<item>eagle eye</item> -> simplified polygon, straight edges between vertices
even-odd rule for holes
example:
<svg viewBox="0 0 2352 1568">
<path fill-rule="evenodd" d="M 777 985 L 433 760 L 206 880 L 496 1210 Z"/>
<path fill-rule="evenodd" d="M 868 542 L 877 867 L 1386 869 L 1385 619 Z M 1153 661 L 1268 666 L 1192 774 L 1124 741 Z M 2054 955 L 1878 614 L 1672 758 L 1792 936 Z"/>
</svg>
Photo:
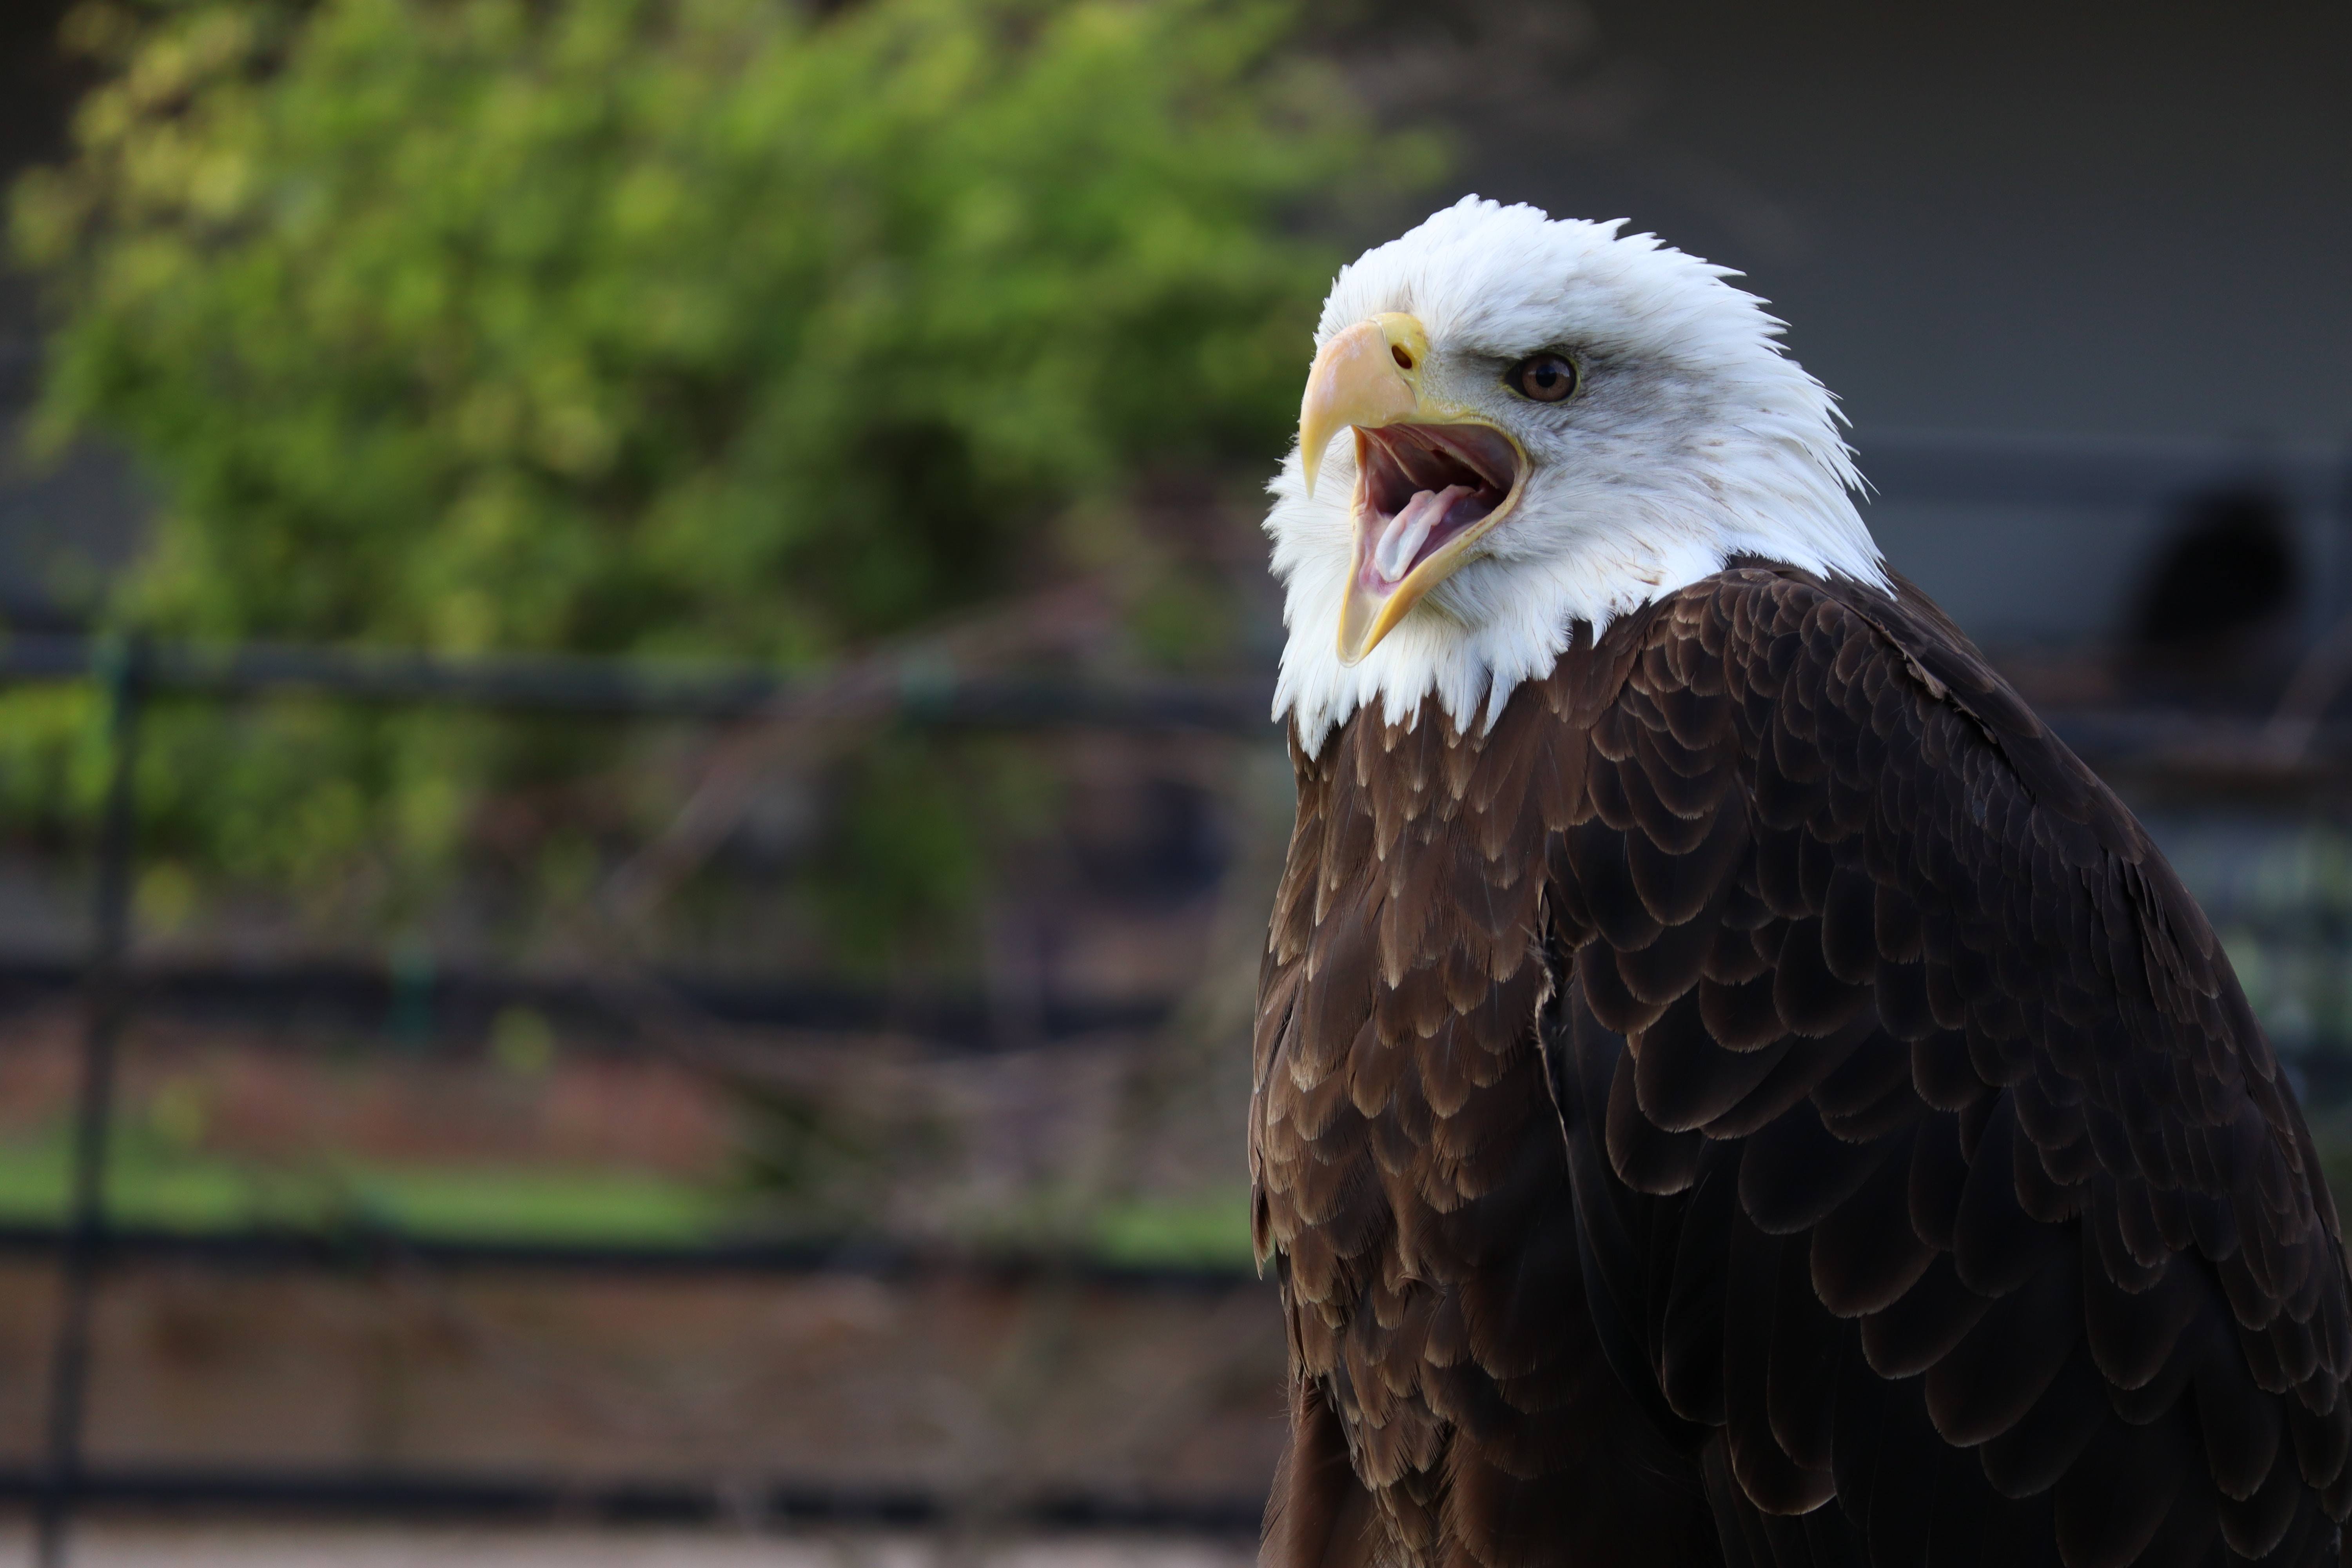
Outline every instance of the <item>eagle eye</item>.
<svg viewBox="0 0 2352 1568">
<path fill-rule="evenodd" d="M 1575 392 L 1579 380 L 1578 368 L 1572 360 L 1559 353 L 1544 353 L 1529 356 L 1511 368 L 1506 378 L 1507 384 L 1524 397 L 1540 403 L 1559 403 Z"/>
</svg>

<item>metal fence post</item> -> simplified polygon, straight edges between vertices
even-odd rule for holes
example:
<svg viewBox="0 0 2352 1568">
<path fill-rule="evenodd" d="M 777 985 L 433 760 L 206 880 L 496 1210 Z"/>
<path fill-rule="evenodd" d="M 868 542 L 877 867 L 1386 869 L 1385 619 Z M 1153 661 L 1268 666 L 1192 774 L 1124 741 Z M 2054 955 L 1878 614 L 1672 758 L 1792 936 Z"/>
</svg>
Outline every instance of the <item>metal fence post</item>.
<svg viewBox="0 0 2352 1568">
<path fill-rule="evenodd" d="M 63 1568 L 68 1553 L 69 1522 L 82 1486 L 84 1414 L 91 1367 L 91 1319 L 107 1244 L 107 1184 L 117 1047 L 128 1006 L 124 962 L 130 936 L 132 865 L 135 847 L 135 774 L 146 650 L 136 639 L 107 644 L 98 668 L 108 710 L 109 776 L 98 841 L 91 948 L 86 984 L 86 1019 L 72 1142 L 68 1230 L 61 1262 L 59 1311 L 51 1356 L 46 1469 L 37 1513 L 36 1558 L 41 1568 Z"/>
</svg>

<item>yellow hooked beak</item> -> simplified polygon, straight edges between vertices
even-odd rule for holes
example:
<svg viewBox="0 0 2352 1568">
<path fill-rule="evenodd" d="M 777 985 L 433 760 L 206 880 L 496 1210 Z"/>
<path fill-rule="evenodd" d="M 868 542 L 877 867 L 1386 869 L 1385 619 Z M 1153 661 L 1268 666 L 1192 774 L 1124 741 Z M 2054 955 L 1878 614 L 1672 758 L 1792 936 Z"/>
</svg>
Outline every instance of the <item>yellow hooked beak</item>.
<svg viewBox="0 0 2352 1568">
<path fill-rule="evenodd" d="M 1318 353 L 1300 407 L 1299 447 L 1305 484 L 1312 498 L 1328 449 L 1342 428 L 1356 431 L 1356 480 L 1349 579 L 1338 636 L 1339 658 L 1351 666 L 1368 655 L 1422 598 L 1473 557 L 1474 546 L 1517 504 L 1528 462 L 1517 441 L 1486 416 L 1464 406 L 1424 395 L 1421 384 L 1429 352 L 1425 330 L 1409 313 L 1391 312 L 1371 317 L 1336 335 Z"/>
</svg>

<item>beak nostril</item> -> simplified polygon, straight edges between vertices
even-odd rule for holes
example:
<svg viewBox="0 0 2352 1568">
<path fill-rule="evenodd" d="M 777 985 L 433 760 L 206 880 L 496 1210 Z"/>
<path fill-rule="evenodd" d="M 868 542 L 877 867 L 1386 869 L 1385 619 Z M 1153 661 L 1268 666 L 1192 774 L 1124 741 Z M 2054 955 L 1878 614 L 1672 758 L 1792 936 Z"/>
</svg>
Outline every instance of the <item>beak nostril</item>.
<svg viewBox="0 0 2352 1568">
<path fill-rule="evenodd" d="M 1392 359 L 1400 368 L 1410 371 L 1413 368 L 1414 363 L 1411 354 L 1402 346 L 1391 344 L 1391 349 Z"/>
</svg>

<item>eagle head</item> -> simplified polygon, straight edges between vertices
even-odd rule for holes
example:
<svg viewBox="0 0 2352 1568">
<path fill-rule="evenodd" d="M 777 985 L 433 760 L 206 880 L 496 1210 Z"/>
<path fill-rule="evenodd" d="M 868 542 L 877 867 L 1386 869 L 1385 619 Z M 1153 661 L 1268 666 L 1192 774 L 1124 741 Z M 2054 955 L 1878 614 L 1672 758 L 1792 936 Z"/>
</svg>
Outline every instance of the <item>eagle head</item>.
<svg viewBox="0 0 2352 1568">
<path fill-rule="evenodd" d="M 1725 281 L 1738 274 L 1609 223 L 1551 219 L 1540 210 L 1468 197 L 1341 269 L 1323 307 L 1295 449 L 1270 487 L 1276 499 L 1267 520 L 1289 630 L 1275 712 L 1290 715 L 1311 753 L 1332 725 L 1378 699 L 1389 722 L 1406 722 L 1433 693 L 1459 725 L 1494 718 L 1520 680 L 1549 673 L 1582 623 L 1597 637 L 1612 618 L 1720 570 L 1730 556 L 1754 556 L 1887 586 L 1881 558 L 1850 499 L 1859 483 L 1833 397 L 1786 353 L 1762 301 Z"/>
</svg>

